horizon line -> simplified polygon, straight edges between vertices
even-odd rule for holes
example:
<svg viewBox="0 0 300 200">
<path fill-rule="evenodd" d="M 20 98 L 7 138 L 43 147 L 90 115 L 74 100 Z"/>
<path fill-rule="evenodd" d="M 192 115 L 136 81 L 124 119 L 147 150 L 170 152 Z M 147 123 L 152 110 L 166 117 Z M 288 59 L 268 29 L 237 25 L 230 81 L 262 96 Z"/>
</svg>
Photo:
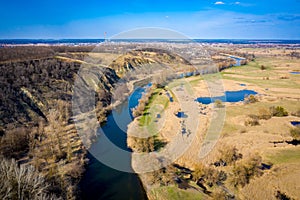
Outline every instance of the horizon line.
<svg viewBox="0 0 300 200">
<path fill-rule="evenodd" d="M 300 38 L 295 38 L 297 39 L 291 38 L 0 38 L 0 40 L 300 40 Z"/>
</svg>

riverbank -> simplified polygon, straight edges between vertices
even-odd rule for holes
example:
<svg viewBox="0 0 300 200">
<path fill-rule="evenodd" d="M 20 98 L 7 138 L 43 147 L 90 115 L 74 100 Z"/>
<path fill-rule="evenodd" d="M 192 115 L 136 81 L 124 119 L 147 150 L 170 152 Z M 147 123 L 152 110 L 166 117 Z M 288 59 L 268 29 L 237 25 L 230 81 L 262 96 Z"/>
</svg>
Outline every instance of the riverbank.
<svg viewBox="0 0 300 200">
<path fill-rule="evenodd" d="M 189 91 L 188 85 L 174 84 L 176 82 L 180 82 L 184 83 L 186 81 L 179 80 L 175 80 L 166 86 L 166 93 L 163 88 L 150 103 L 149 107 L 162 107 L 158 114 L 156 109 L 147 109 L 147 115 L 153 116 L 151 122 L 142 126 L 140 122 L 142 118 L 135 118 L 128 126 L 128 135 L 127 142 L 129 147 L 133 147 L 133 150 L 138 146 L 137 140 L 132 138 L 138 133 L 143 133 L 142 136 L 146 137 L 147 135 L 155 136 L 157 140 L 164 144 L 161 148 L 156 150 L 155 153 L 149 153 L 149 158 L 145 157 L 141 158 L 138 150 L 133 152 L 132 162 L 132 166 L 135 171 L 138 172 L 145 188 L 149 199 L 153 199 L 153 192 L 157 187 L 157 183 L 150 183 L 149 180 L 154 170 L 159 170 L 160 166 L 154 166 L 160 162 L 156 159 L 171 160 L 164 163 L 160 163 L 167 167 L 174 162 L 180 165 L 183 165 L 184 156 L 182 155 L 194 137 L 199 137 L 194 120 L 198 119 L 198 105 L 194 100 L 195 98 Z M 183 111 L 189 117 L 180 119 L 176 115 L 179 110 Z M 186 133 L 181 131 L 183 122 L 188 129 Z M 170 93 L 175 100 L 171 102 L 169 97 Z M 175 187 L 171 189 L 177 192 L 181 191 Z M 167 106 L 162 99 L 167 99 L 168 103 Z M 194 77 L 190 79 L 196 79 L 199 77 Z M 189 156 L 191 156 L 191 152 L 188 152 Z M 207 111 L 207 117 L 209 114 L 207 109 Z"/>
<path fill-rule="evenodd" d="M 270 171 L 265 171 L 263 176 L 256 177 L 247 185 L 237 190 L 231 185 L 230 181 L 225 181 L 225 186 L 235 193 L 239 198 L 252 196 L 270 198 L 276 193 L 275 189 L 268 186 L 266 191 L 261 190 L 256 184 L 263 188 L 263 184 L 277 186 L 278 191 L 286 191 L 291 197 L 295 197 L 299 195 L 295 187 L 286 187 L 285 184 L 297 184 L 295 179 L 290 176 L 287 169 L 291 170 L 295 174 L 299 174 L 299 169 L 294 168 L 300 161 L 294 154 L 299 151 L 299 147 L 286 143 L 275 145 L 274 141 L 291 141 L 290 129 L 292 128 L 291 121 L 300 119 L 296 116 L 291 116 L 291 113 L 295 113 L 300 106 L 299 101 L 299 86 L 300 80 L 296 74 L 288 74 L 288 71 L 300 69 L 299 60 L 290 61 L 281 57 L 277 58 L 272 57 L 272 62 L 268 59 L 264 57 L 260 57 L 255 61 L 251 62 L 244 66 L 227 69 L 221 72 L 222 80 L 225 91 L 253 90 L 258 93 L 256 102 L 247 104 L 242 101 L 235 103 L 223 102 L 226 108 L 226 117 L 225 122 L 220 134 L 220 138 L 210 153 L 205 157 L 201 159 L 198 157 L 199 153 L 199 147 L 201 146 L 211 118 L 215 114 L 213 104 L 207 105 L 198 105 L 200 115 L 192 119 L 199 119 L 201 124 L 200 128 L 196 134 L 195 140 L 191 143 L 190 147 L 184 154 L 173 162 L 193 170 L 196 162 L 205 163 L 209 165 L 220 158 L 220 149 L 225 146 L 234 146 L 243 156 L 242 161 L 247 160 L 254 152 L 262 156 L 263 162 L 275 164 Z M 170 103 L 164 111 L 162 119 L 157 119 L 157 123 L 163 125 L 157 134 L 160 138 L 169 143 L 175 139 L 181 124 L 182 119 L 179 119 L 173 114 L 180 109 L 179 102 Z M 139 174 L 150 199 L 157 199 L 158 196 L 163 196 L 167 199 L 172 197 L 171 193 L 175 193 L 183 195 L 175 183 L 168 186 L 160 186 L 149 182 L 149 174 Z M 260 119 L 257 125 L 246 125 L 246 121 L 249 120 L 249 116 L 258 115 L 268 111 L 271 106 L 282 106 L 290 115 L 286 117 L 271 117 L 271 119 Z M 190 77 L 185 79 L 185 81 L 191 83 L 195 97 L 206 97 L 210 95 L 205 79 L 200 79 L 196 77 Z M 134 132 L 139 129 L 139 123 L 137 118 L 129 126 L 129 136 L 131 131 Z M 146 164 L 133 159 L 133 168 L 141 169 L 140 165 L 145 166 Z M 221 168 L 228 174 L 232 173 L 232 166 Z M 287 71 L 283 70 L 286 65 L 294 66 Z M 261 65 L 267 66 L 268 70 L 261 70 Z M 276 160 L 276 155 L 281 155 L 280 161 Z M 282 169 L 284 173 L 279 173 L 276 169 Z M 276 174 L 281 178 L 276 178 L 271 174 Z M 180 97 L 188 102 L 188 98 L 184 97 Z M 170 192 L 162 192 L 163 188 Z M 275 65 L 270 66 L 270 63 L 278 63 Z M 271 183 L 265 183 L 269 179 Z M 189 194 L 184 194 L 187 198 Z M 292 155 L 290 159 L 288 155 Z M 257 191 L 256 195 L 253 191 Z M 174 87 L 175 90 L 179 88 Z"/>
<path fill-rule="evenodd" d="M 87 155 L 90 160 L 86 167 L 86 172 L 81 181 L 82 198 L 87 199 L 105 199 L 109 198 L 114 199 L 147 199 L 145 192 L 139 178 L 133 171 L 131 168 L 131 162 L 130 149 L 127 148 L 126 138 L 127 138 L 126 132 L 118 122 L 122 122 L 126 124 L 130 122 L 132 118 L 128 115 L 130 110 L 128 101 L 126 101 L 116 107 L 108 114 L 106 122 L 98 129 L 98 139 L 94 141 L 89 149 L 89 153 Z M 123 156 L 123 152 L 127 152 Z"/>
</svg>

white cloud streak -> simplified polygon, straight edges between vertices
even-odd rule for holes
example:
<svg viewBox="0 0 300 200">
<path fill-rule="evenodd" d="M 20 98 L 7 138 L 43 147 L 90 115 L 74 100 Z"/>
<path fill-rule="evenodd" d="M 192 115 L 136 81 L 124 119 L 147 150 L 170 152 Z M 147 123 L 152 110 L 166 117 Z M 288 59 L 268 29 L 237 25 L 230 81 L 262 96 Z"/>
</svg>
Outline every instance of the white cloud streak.
<svg viewBox="0 0 300 200">
<path fill-rule="evenodd" d="M 217 5 L 224 5 L 225 3 L 221 1 L 218 1 L 213 4 Z"/>
</svg>

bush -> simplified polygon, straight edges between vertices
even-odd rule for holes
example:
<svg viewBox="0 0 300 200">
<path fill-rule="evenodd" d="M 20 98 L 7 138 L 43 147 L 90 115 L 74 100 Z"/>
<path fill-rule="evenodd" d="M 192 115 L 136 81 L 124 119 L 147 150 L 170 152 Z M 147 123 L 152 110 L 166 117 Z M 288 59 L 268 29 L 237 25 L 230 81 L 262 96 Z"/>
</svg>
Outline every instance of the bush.
<svg viewBox="0 0 300 200">
<path fill-rule="evenodd" d="M 258 100 L 256 96 L 252 94 L 248 96 L 244 99 L 244 103 L 246 103 L 246 104 L 258 102 Z"/>
<path fill-rule="evenodd" d="M 251 178 L 255 176 L 261 176 L 263 173 L 261 168 L 260 168 L 262 164 L 262 160 L 261 156 L 257 155 L 253 155 L 255 156 L 251 156 L 250 158 L 243 162 L 241 162 L 234 166 L 233 171 L 233 176 L 231 180 L 231 183 L 236 187 L 240 186 L 243 187 L 247 184 L 248 184 Z"/>
<path fill-rule="evenodd" d="M 291 113 L 292 116 L 295 116 L 300 117 L 300 109 L 299 109 L 296 111 Z"/>
<path fill-rule="evenodd" d="M 218 184 L 226 180 L 227 178 L 227 174 L 223 171 L 219 171 L 211 167 L 207 167 L 205 171 L 205 176 L 203 178 L 206 184 L 210 187 L 211 187 L 216 184 Z"/>
<path fill-rule="evenodd" d="M 224 145 L 222 149 L 219 149 L 220 154 L 221 154 L 220 156 L 219 163 L 223 163 L 227 165 L 233 164 L 237 160 L 242 158 L 242 154 L 240 153 L 238 153 L 238 151 L 236 147 Z"/>
<path fill-rule="evenodd" d="M 207 167 L 202 164 L 199 164 L 194 167 L 194 172 L 192 173 L 193 177 L 193 179 L 199 186 L 200 182 L 202 184 L 204 183 L 211 187 L 216 184 L 219 184 L 223 182 L 227 179 L 227 175 L 224 171 L 220 171 L 215 169 L 212 167 Z"/>
<path fill-rule="evenodd" d="M 289 79 L 289 77 L 285 76 L 281 76 L 280 79 Z"/>
<path fill-rule="evenodd" d="M 300 139 L 300 127 L 297 127 L 290 130 L 290 132 L 291 136 L 295 139 Z"/>
<path fill-rule="evenodd" d="M 279 106 L 275 107 L 273 106 L 269 108 L 271 109 L 270 110 L 271 116 L 281 117 L 286 116 L 288 116 L 288 113 L 283 107 Z"/>
<path fill-rule="evenodd" d="M 270 112 L 271 111 L 264 108 L 260 108 L 262 109 L 259 109 L 259 117 L 258 115 L 259 119 L 269 120 L 267 119 L 270 119 L 272 117 Z"/>
<path fill-rule="evenodd" d="M 192 173 L 193 177 L 193 180 L 196 181 L 197 181 L 205 175 L 205 166 L 201 163 L 194 166 L 194 172 Z"/>
<path fill-rule="evenodd" d="M 267 69 L 267 67 L 263 65 L 262 66 L 261 64 L 260 69 L 263 70 Z"/>
<path fill-rule="evenodd" d="M 218 99 L 216 101 L 215 99 L 214 105 L 216 108 L 220 108 L 224 107 L 224 105 L 222 101 Z"/>
<path fill-rule="evenodd" d="M 131 138 L 133 141 L 131 146 L 130 146 L 133 150 L 135 152 L 144 152 L 148 153 L 154 151 L 155 149 L 155 139 L 154 137 L 142 138 L 135 137 L 131 137 Z"/>
<path fill-rule="evenodd" d="M 22 155 L 22 153 L 27 152 L 29 147 L 29 130 L 24 128 L 13 128 L 15 129 L 6 132 L 0 139 L 0 153 L 6 157 L 9 158 L 14 158 L 19 159 Z"/>
<path fill-rule="evenodd" d="M 259 121 L 259 117 L 255 115 L 249 115 L 249 117 L 245 122 L 245 126 L 255 126 L 260 125 Z"/>
<path fill-rule="evenodd" d="M 235 199 L 234 196 L 225 191 L 224 189 L 219 188 L 215 190 L 212 195 L 212 199 L 215 200 L 224 200 Z"/>
<path fill-rule="evenodd" d="M 176 175 L 176 169 L 174 166 L 170 165 L 166 167 L 162 167 L 161 169 L 150 172 L 145 173 L 143 174 L 143 178 L 147 184 L 152 185 L 158 184 L 161 186 L 165 186 L 176 183 L 175 182 L 174 177 L 178 177 Z"/>
</svg>

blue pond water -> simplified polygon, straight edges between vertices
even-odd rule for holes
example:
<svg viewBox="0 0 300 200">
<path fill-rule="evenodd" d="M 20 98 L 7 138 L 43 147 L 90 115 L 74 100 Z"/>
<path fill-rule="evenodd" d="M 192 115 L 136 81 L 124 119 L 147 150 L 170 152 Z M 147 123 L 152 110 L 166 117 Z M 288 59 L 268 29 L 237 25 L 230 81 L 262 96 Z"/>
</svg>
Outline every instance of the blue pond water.
<svg viewBox="0 0 300 200">
<path fill-rule="evenodd" d="M 184 112 L 180 111 L 182 112 L 179 112 L 175 115 L 179 118 L 186 118 L 187 116 Z"/>
<path fill-rule="evenodd" d="M 300 72 L 288 72 L 291 74 L 300 74 Z"/>
<path fill-rule="evenodd" d="M 240 86 L 246 86 L 246 84 L 240 84 Z"/>
<path fill-rule="evenodd" d="M 294 126 L 300 126 L 300 121 L 291 121 L 291 124 Z"/>
<path fill-rule="evenodd" d="M 169 93 L 168 91 L 166 94 L 168 97 L 170 102 L 173 102 L 174 101 L 173 98 Z"/>
<path fill-rule="evenodd" d="M 227 91 L 225 92 L 225 96 L 209 97 L 200 97 L 195 100 L 203 104 L 209 104 L 216 101 L 216 100 L 220 100 L 223 102 L 236 102 L 243 101 L 245 97 L 250 95 L 252 94 L 254 95 L 258 93 L 252 90 L 240 90 L 238 91 Z"/>
</svg>

